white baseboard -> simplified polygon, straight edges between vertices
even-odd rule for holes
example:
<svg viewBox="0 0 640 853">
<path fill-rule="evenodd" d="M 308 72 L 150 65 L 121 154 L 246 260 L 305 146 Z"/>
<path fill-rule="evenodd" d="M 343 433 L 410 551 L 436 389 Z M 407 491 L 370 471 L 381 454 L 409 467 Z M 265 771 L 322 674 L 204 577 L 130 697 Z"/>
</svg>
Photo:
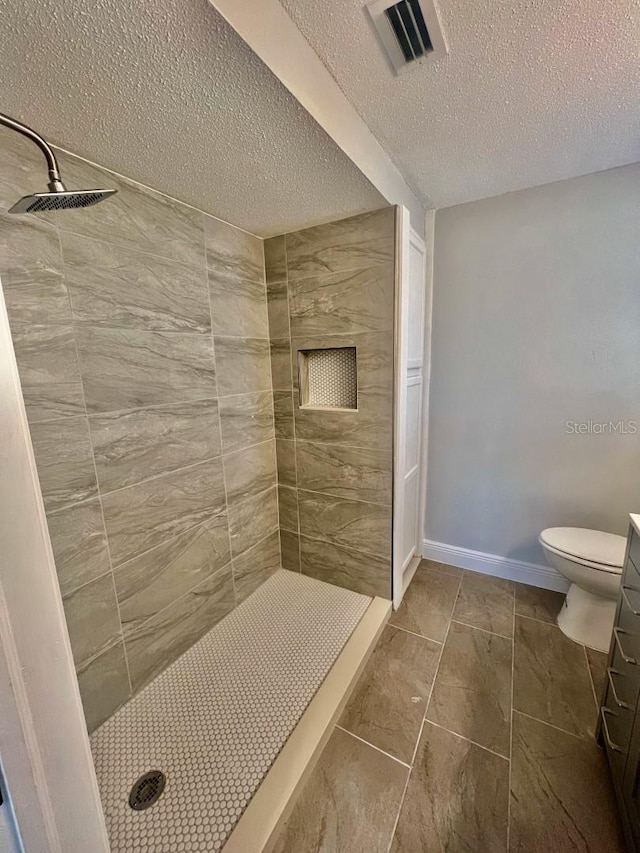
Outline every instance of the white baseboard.
<svg viewBox="0 0 640 853">
<path fill-rule="evenodd" d="M 486 574 L 507 579 L 542 588 L 564 592 L 568 590 L 569 584 L 560 574 L 551 567 L 534 564 L 424 539 L 422 556 L 427 559 Z"/>
</svg>

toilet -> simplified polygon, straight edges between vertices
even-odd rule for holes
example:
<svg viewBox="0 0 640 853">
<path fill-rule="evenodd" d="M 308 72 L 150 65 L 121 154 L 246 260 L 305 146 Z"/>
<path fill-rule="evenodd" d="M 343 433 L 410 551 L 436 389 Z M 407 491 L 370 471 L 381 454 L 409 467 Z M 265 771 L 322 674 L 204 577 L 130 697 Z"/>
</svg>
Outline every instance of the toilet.
<svg viewBox="0 0 640 853">
<path fill-rule="evenodd" d="M 556 527 L 543 530 L 539 538 L 548 563 L 569 581 L 571 585 L 557 620 L 558 625 L 565 635 L 571 639 L 597 651 L 608 652 L 613 628 L 618 594 L 626 550 L 626 538 L 622 536 L 584 528 Z"/>
</svg>

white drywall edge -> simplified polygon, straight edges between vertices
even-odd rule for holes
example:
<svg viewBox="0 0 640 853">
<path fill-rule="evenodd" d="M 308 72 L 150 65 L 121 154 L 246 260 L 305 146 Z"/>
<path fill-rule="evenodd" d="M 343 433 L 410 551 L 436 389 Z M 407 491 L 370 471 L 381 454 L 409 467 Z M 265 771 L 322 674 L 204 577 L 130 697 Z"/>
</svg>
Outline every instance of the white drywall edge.
<svg viewBox="0 0 640 853">
<path fill-rule="evenodd" d="M 399 170 L 377 140 L 294 22 L 277 0 L 209 0 L 214 7 L 369 180 L 390 204 L 404 205 L 410 210 L 412 227 L 422 234 L 425 226 L 425 207 L 431 207 L 430 202 L 423 205 L 410 188 Z"/>
<path fill-rule="evenodd" d="M 309 705 L 224 846 L 224 853 L 269 853 L 276 841 L 279 833 L 294 806 L 297 794 L 301 791 L 332 731 L 391 613 L 391 601 L 376 597 L 369 606 Z"/>
<path fill-rule="evenodd" d="M 512 580 L 536 587 L 564 592 L 569 588 L 568 582 L 553 568 L 516 560 L 424 539 L 422 557 L 472 571 Z"/>
</svg>

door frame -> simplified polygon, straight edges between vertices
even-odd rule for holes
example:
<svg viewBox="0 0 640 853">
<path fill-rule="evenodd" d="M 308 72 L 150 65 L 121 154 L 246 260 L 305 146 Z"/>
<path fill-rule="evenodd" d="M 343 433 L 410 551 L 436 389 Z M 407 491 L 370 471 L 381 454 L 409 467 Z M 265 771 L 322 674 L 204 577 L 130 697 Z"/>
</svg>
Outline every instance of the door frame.
<svg viewBox="0 0 640 853">
<path fill-rule="evenodd" d="M 394 407 L 393 430 L 393 481 L 392 594 L 394 610 L 399 607 L 405 591 L 422 554 L 422 520 L 424 515 L 426 484 L 425 441 L 425 416 L 428 405 L 429 375 L 430 371 L 431 290 L 430 285 L 428 243 L 411 227 L 409 210 L 399 205 L 396 209 L 396 258 L 394 344 Z M 404 488 L 399 488 L 399 478 L 404 476 L 404 463 L 406 448 L 401 414 L 405 411 L 407 359 L 403 344 L 407 333 L 405 323 L 409 321 L 408 304 L 410 265 L 410 254 L 412 245 L 418 248 L 424 257 L 424 324 L 422 370 L 421 427 L 418 439 L 418 515 L 415 550 L 407 565 L 401 552 L 404 511 Z"/>
<path fill-rule="evenodd" d="M 110 849 L 48 531 L 3 292 L 0 281 L 0 422 L 3 431 L 0 446 L 0 695 L 3 701 L 0 716 L 0 758 L 6 798 L 10 803 L 24 851 L 43 853 L 109 853 Z"/>
</svg>

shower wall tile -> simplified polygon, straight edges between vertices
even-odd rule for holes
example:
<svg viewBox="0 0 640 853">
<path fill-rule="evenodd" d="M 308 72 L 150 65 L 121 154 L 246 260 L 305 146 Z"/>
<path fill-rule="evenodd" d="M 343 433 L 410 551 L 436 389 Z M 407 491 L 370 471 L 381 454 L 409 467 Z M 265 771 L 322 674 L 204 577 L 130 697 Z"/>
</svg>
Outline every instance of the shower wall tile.
<svg viewBox="0 0 640 853">
<path fill-rule="evenodd" d="M 274 435 L 274 423 L 272 395 L 270 391 L 266 391 L 250 394 L 241 394 L 219 399 L 223 449 L 226 454 L 272 439 Z"/>
<path fill-rule="evenodd" d="M 126 638 L 126 648 L 132 687 L 135 692 L 165 668 L 198 640 L 229 612 L 235 607 L 235 601 L 231 566 L 229 565 L 207 579 L 136 629 Z"/>
<path fill-rule="evenodd" d="M 394 291 L 388 286 L 394 275 L 393 264 L 368 269 L 315 275 L 292 281 L 289 288 L 289 298 L 291 317 L 291 335 L 296 336 L 314 336 L 357 333 L 371 331 L 391 331 L 393 326 L 394 306 Z"/>
<path fill-rule="evenodd" d="M 225 496 L 221 459 L 218 458 L 111 493 L 102 498 L 105 521 L 113 565 L 118 565 L 202 523 L 225 510 Z"/>
<path fill-rule="evenodd" d="M 275 431 L 276 438 L 290 439 L 294 439 L 293 400 L 291 391 L 273 391 Z"/>
<path fill-rule="evenodd" d="M 301 536 L 300 541 L 301 569 L 303 574 L 367 595 L 391 598 L 391 567 L 390 560 L 339 546 L 330 543 Z"/>
<path fill-rule="evenodd" d="M 123 704 L 127 701 L 131 694 L 124 644 L 121 641 L 105 652 L 78 669 L 78 682 L 88 730 L 92 732 L 115 712 Z"/>
<path fill-rule="evenodd" d="M 99 484 L 103 494 L 167 472 L 173 471 L 220 455 L 221 447 L 218 408 L 216 399 L 166 405 L 152 408 L 91 416 L 89 422 Z"/>
<path fill-rule="evenodd" d="M 296 445 L 298 485 L 302 489 L 389 505 L 391 501 L 392 477 L 392 458 L 390 449 L 378 450 L 310 442 L 298 440 Z"/>
<path fill-rule="evenodd" d="M 268 339 L 215 336 L 214 341 L 219 393 L 221 397 L 235 394 L 271 390 L 270 348 Z"/>
<path fill-rule="evenodd" d="M 256 589 L 276 571 L 281 567 L 281 560 L 279 533 L 275 531 L 251 549 L 238 558 L 233 559 L 233 570 L 236 596 L 238 604 L 242 601 Z"/>
<path fill-rule="evenodd" d="M 112 574 L 109 572 L 100 578 L 85 585 L 64 598 L 63 603 L 75 664 L 80 667 L 115 643 L 121 636 L 121 628 Z"/>
<path fill-rule="evenodd" d="M 280 534 L 281 557 L 283 568 L 293 571 L 300 571 L 300 560 L 299 545 L 300 541 L 298 535 L 287 530 L 281 529 Z"/>
<path fill-rule="evenodd" d="M 152 331 L 207 332 L 211 330 L 211 316 L 205 269 L 98 240 L 90 239 L 63 232 L 61 236 L 66 281 L 70 291 L 74 321 L 78 324 L 104 327 Z"/>
<path fill-rule="evenodd" d="M 233 286 L 243 281 L 251 281 L 259 283 L 264 287 L 265 282 L 263 241 L 259 238 L 233 226 L 209 216 L 204 216 L 204 231 L 206 250 L 206 259 L 211 282 L 215 280 L 219 285 Z"/>
<path fill-rule="evenodd" d="M 85 414 L 85 406 L 81 383 L 78 381 L 69 383 L 61 383 L 53 382 L 48 385 L 42 384 L 38 385 L 22 386 L 23 394 L 27 416 L 30 423 L 34 423 Z"/>
<path fill-rule="evenodd" d="M 0 213 L 0 278 L 4 289 L 45 281 L 53 282 L 62 280 L 62 259 L 57 228 L 49 221 L 44 221 L 36 217 L 26 217 Z M 22 187 L 19 192 L 11 193 L 7 203 L 12 203 L 26 191 Z"/>
<path fill-rule="evenodd" d="M 291 352 L 291 347 L 289 338 L 284 339 L 271 339 L 270 346 L 272 376 L 274 389 L 290 390 L 293 386 L 292 375 Z"/>
<path fill-rule="evenodd" d="M 118 191 L 108 202 L 93 206 L 89 216 L 85 210 L 68 210 L 58 221 L 61 230 L 111 243 L 120 246 L 204 268 L 205 262 L 201 213 L 183 204 L 67 154 L 60 152 L 61 167 L 69 185 L 111 188 Z"/>
<path fill-rule="evenodd" d="M 295 448 L 295 442 L 290 440 L 276 439 L 277 466 L 278 484 L 294 487 L 297 486 Z"/>
<path fill-rule="evenodd" d="M 114 575 L 122 625 L 126 637 L 159 612 L 228 564 L 231 557 L 229 545 L 229 529 L 226 514 L 221 513 L 208 521 L 150 550 L 117 568 Z"/>
<path fill-rule="evenodd" d="M 270 440 L 237 452 L 224 456 L 224 471 L 228 504 L 230 508 L 239 502 L 266 490 L 274 486 L 276 482 L 276 466 L 274 440 Z"/>
<path fill-rule="evenodd" d="M 73 330 L 72 326 L 56 325 L 21 326 L 14 324 L 12 328 L 13 340 L 21 381 L 25 387 L 60 385 L 81 385 Z"/>
<path fill-rule="evenodd" d="M 98 578 L 110 570 L 109 554 L 100 501 L 95 499 L 67 507 L 47 514 L 47 520 L 61 593 L 66 596 L 85 584 Z"/>
<path fill-rule="evenodd" d="M 215 274 L 209 272 L 209 283 L 213 328 L 214 334 L 224 336 L 234 336 L 254 338 L 268 338 L 268 326 L 266 294 L 264 280 L 249 281 L 240 279 L 232 283 L 224 279 L 220 280 Z"/>
<path fill-rule="evenodd" d="M 268 313 L 270 338 L 275 339 L 289 337 L 290 331 L 289 308 L 286 279 L 285 281 L 272 282 L 267 285 Z"/>
<path fill-rule="evenodd" d="M 286 235 L 286 246 L 289 282 L 312 274 L 365 268 L 394 262 L 394 243 L 395 239 L 394 208 L 388 207 L 380 210 L 317 226 Z"/>
<path fill-rule="evenodd" d="M 294 397 L 295 429 L 297 439 L 303 441 L 341 445 L 347 448 L 364 448 L 385 452 L 392 446 L 392 402 L 387 394 L 358 391 L 358 411 L 339 411 L 323 410 L 319 416 L 318 411 L 299 407 L 297 400 L 297 391 Z"/>
<path fill-rule="evenodd" d="M 59 509 L 97 496 L 98 491 L 86 417 L 75 417 L 44 423 L 32 424 L 31 435 L 39 479 L 45 506 L 49 510 Z"/>
<path fill-rule="evenodd" d="M 279 525 L 277 488 L 273 486 L 264 492 L 260 492 L 241 501 L 231 503 L 229 507 L 229 523 L 232 554 L 234 558 L 239 556 L 256 545 L 267 536 L 277 530 Z"/>
<path fill-rule="evenodd" d="M 207 335 L 80 327 L 76 331 L 76 340 L 88 413 L 98 413 L 157 405 L 179 401 L 206 399 L 217 397 L 215 370 L 211 337 Z"/>
<path fill-rule="evenodd" d="M 68 291 L 64 281 L 58 278 L 43 276 L 41 281 L 34 277 L 34 281 L 24 284 L 19 287 L 8 287 L 5 292 L 5 301 L 11 327 L 14 332 L 27 330 L 35 326 L 65 326 L 69 327 L 73 324 Z"/>
<path fill-rule="evenodd" d="M 264 244 L 265 268 L 266 282 L 268 286 L 273 282 L 286 280 L 287 276 L 286 249 L 286 237 L 283 235 L 265 239 Z"/>
<path fill-rule="evenodd" d="M 298 489 L 280 485 L 278 487 L 279 519 L 280 527 L 295 533 L 299 532 L 298 501 Z"/>
<path fill-rule="evenodd" d="M 368 503 L 311 492 L 300 489 L 298 493 L 299 502 L 300 530 L 302 535 L 322 540 L 389 559 L 391 555 L 391 507 Z"/>
</svg>

